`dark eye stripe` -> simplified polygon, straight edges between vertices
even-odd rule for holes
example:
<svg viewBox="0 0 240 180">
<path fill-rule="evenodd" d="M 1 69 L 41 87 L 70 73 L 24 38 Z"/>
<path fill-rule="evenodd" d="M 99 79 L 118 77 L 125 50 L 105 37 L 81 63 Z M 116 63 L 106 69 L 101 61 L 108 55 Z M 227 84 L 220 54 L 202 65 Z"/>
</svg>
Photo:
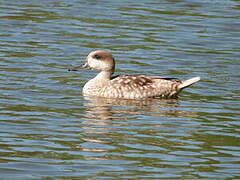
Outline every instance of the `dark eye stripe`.
<svg viewBox="0 0 240 180">
<path fill-rule="evenodd" d="M 97 54 L 96 55 L 95 53 L 94 58 L 98 59 L 102 59 L 102 56 L 101 56 Z"/>
</svg>

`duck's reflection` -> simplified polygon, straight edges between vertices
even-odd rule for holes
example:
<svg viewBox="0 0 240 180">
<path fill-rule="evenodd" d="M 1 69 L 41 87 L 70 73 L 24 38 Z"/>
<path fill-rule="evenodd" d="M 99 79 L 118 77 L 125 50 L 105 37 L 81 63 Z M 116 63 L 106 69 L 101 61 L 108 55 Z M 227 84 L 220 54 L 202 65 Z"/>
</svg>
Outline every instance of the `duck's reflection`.
<svg viewBox="0 0 240 180">
<path fill-rule="evenodd" d="M 122 99 L 111 99 L 95 97 L 84 97 L 86 110 L 84 125 L 82 128 L 84 129 L 84 134 L 82 137 L 83 143 L 78 148 L 82 148 L 82 151 L 97 153 L 97 157 L 87 157 L 92 160 L 96 158 L 107 160 L 108 158 L 104 156 L 102 157 L 98 153 L 112 151 L 112 149 L 118 148 L 118 142 L 128 142 L 131 138 L 131 142 L 151 144 L 141 140 L 141 134 L 154 137 L 154 131 L 149 131 L 149 129 L 154 129 L 159 128 L 160 131 L 166 128 L 178 126 L 174 123 L 170 123 L 172 118 L 180 117 L 180 119 L 187 119 L 184 117 L 195 116 L 192 112 L 181 106 L 177 99 L 169 99 L 165 100 L 161 99 L 128 100 Z M 140 136 L 134 136 L 134 134 L 140 134 Z"/>
<path fill-rule="evenodd" d="M 158 117 L 178 117 L 184 115 L 185 117 L 188 113 L 190 115 L 191 113 L 183 110 L 183 108 L 179 107 L 179 101 L 176 99 L 146 99 L 138 100 L 116 99 L 112 99 L 97 97 L 83 97 L 86 101 L 85 106 L 87 108 L 86 112 L 89 119 L 112 120 L 118 118 L 126 118 L 127 115 L 132 115 L 133 119 L 135 114 L 136 115 L 143 115 L 147 116 L 151 119 L 151 116 Z"/>
</svg>

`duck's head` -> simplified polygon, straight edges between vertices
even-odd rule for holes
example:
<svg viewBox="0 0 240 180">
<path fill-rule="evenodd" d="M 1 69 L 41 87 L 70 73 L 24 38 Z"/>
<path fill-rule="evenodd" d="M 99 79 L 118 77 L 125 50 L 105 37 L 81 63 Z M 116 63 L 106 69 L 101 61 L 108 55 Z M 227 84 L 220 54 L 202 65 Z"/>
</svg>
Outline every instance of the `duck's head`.
<svg viewBox="0 0 240 180">
<path fill-rule="evenodd" d="M 86 63 L 80 66 L 70 69 L 68 70 L 75 71 L 83 68 L 94 69 L 92 70 L 103 71 L 109 71 L 113 72 L 115 68 L 115 61 L 111 53 L 107 51 L 101 50 L 96 50 L 98 51 L 93 51 L 89 53 L 86 59 Z"/>
</svg>

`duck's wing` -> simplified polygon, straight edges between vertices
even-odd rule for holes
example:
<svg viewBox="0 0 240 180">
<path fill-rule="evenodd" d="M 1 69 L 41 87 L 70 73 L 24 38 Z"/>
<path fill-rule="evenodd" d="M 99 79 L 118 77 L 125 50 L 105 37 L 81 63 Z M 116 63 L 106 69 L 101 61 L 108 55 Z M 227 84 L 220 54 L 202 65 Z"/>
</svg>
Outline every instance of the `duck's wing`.
<svg viewBox="0 0 240 180">
<path fill-rule="evenodd" d="M 116 86 L 116 85 L 125 86 L 133 86 L 135 87 L 140 86 L 138 87 L 143 86 L 150 85 L 154 83 L 154 78 L 150 76 L 138 75 L 120 75 L 112 77 L 111 82 L 112 83 Z"/>
<path fill-rule="evenodd" d="M 165 97 L 163 98 L 176 97 L 181 91 L 181 90 L 187 87 L 200 80 L 199 76 L 185 81 L 180 81 L 179 79 L 175 78 L 161 77 L 151 76 L 139 75 L 141 76 L 129 75 L 120 75 L 111 79 L 110 84 L 103 89 L 103 91 L 106 95 L 106 97 L 116 97 L 120 98 L 133 99 L 151 97 Z"/>
<path fill-rule="evenodd" d="M 139 78 L 152 80 L 155 79 L 161 79 L 165 80 L 174 81 L 181 82 L 178 78 L 168 77 L 153 76 L 139 75 L 116 75 L 112 77 L 111 76 L 111 80 L 113 80 L 117 78 L 121 79 L 119 78 L 127 79 L 125 78 L 130 79 L 134 79 Z"/>
<path fill-rule="evenodd" d="M 152 97 L 174 97 L 178 92 L 178 85 L 181 84 L 181 81 L 175 78 L 165 78 L 152 76 L 138 75 L 119 75 L 119 76 L 112 78 L 109 85 L 104 88 L 104 93 L 108 93 L 108 96 L 119 97 L 121 97 L 129 99 Z"/>
<path fill-rule="evenodd" d="M 170 81 L 174 82 L 178 82 L 181 83 L 182 81 L 177 78 L 169 77 L 165 77 L 153 76 L 149 76 L 153 79 L 156 79 L 157 81 L 157 79 Z"/>
<path fill-rule="evenodd" d="M 141 75 L 120 75 L 113 77 L 112 80 L 111 80 L 118 89 L 118 86 L 125 87 L 129 87 L 129 91 L 132 88 L 140 87 L 147 88 L 153 87 L 158 88 L 168 88 L 173 89 L 171 88 L 177 89 L 180 91 L 185 88 L 186 88 L 199 81 L 202 78 L 198 77 L 190 78 L 190 79 L 182 81 L 176 78 L 168 77 L 151 76 Z"/>
<path fill-rule="evenodd" d="M 125 86 L 132 86 L 132 85 L 136 87 L 137 86 L 148 86 L 157 82 L 163 85 L 163 86 L 165 85 L 174 84 L 178 86 L 178 89 L 183 89 L 192 85 L 200 80 L 200 77 L 196 77 L 186 80 L 182 81 L 176 78 L 168 77 L 151 76 L 141 75 L 119 75 L 112 77 L 112 80 L 111 80 L 115 85 L 117 84 Z"/>
<path fill-rule="evenodd" d="M 119 75 L 111 80 L 111 87 L 114 87 L 118 89 L 126 89 L 123 91 L 139 91 L 140 88 L 143 92 L 151 91 L 149 90 L 157 92 L 158 91 L 169 91 L 178 89 L 178 86 L 183 82 L 176 78 L 170 78 L 153 76 L 139 75 Z"/>
<path fill-rule="evenodd" d="M 201 79 L 200 77 L 196 77 L 188 79 L 189 80 L 184 80 L 182 81 L 176 78 L 161 77 L 151 76 L 155 79 L 161 79 L 174 82 L 179 83 L 178 85 L 178 89 L 181 90 L 188 87 L 197 82 Z"/>
</svg>

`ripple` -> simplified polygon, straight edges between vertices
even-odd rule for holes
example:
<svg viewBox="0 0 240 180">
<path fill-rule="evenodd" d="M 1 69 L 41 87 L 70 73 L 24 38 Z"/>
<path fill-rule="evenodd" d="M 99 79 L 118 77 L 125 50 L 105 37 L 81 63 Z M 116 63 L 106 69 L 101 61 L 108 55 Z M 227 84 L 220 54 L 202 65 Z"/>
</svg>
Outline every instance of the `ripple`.
<svg viewBox="0 0 240 180">
<path fill-rule="evenodd" d="M 48 0 L 42 2 L 33 0 L 31 3 L 11 0 L 1 2 L 0 60 L 1 67 L 0 78 L 0 119 L 1 131 L 0 169 L 1 177 L 5 179 L 40 179 L 44 178 L 71 179 L 78 178 L 89 179 L 115 179 L 120 177 L 126 179 L 236 179 L 239 175 L 239 88 L 238 84 L 239 74 L 238 66 L 239 48 L 239 6 L 234 0 L 214 1 L 151 1 L 146 2 L 116 1 L 112 2 L 104 1 L 62 1 L 56 2 Z M 85 82 L 96 74 L 95 72 L 67 72 L 69 67 L 83 62 L 86 55 L 94 49 L 106 49 L 112 51 L 117 61 L 117 73 L 141 74 L 178 77 L 183 80 L 193 76 L 202 76 L 202 81 L 183 92 L 178 99 L 170 100 L 155 99 L 138 101 L 83 97 L 80 91 Z"/>
</svg>

